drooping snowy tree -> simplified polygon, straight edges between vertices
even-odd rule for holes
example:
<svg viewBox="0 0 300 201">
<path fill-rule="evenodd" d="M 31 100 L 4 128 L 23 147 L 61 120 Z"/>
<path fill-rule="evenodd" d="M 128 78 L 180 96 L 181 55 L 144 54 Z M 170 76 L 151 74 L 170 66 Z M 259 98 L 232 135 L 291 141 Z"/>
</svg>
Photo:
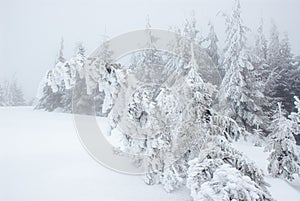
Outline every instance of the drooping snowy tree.
<svg viewBox="0 0 300 201">
<path fill-rule="evenodd" d="M 198 158 L 194 159 L 189 161 L 188 163 L 189 167 L 187 173 L 188 177 L 187 178 L 187 186 L 191 191 L 191 195 L 194 199 L 198 196 L 197 195 L 201 188 L 201 185 L 206 182 L 211 180 L 217 168 L 224 164 L 224 162 L 220 159 L 208 159 L 202 160 Z"/>
<path fill-rule="evenodd" d="M 264 180 L 263 175 L 264 177 L 263 171 L 258 168 L 257 167 L 253 161 L 252 161 L 243 154 L 229 144 L 226 139 L 222 137 L 215 136 L 208 140 L 207 142 L 202 149 L 202 151 L 199 155 L 199 159 L 201 160 L 210 159 L 221 159 L 223 162 L 228 164 L 237 169 L 246 176 L 248 176 L 255 182 L 265 190 L 268 185 Z"/>
<path fill-rule="evenodd" d="M 38 100 L 36 106 L 35 104 L 35 109 L 42 109 L 48 111 L 53 111 L 61 106 L 60 102 L 61 96 L 61 94 L 56 91 L 56 92 L 53 91 L 51 86 L 48 84 L 50 80 L 53 80 L 53 75 L 54 77 L 52 70 L 49 70 L 41 81 L 37 91 L 37 95 L 36 96 Z M 57 85 L 53 85 L 53 87 L 55 86 Z"/>
<path fill-rule="evenodd" d="M 203 189 L 203 185 L 205 186 L 209 184 L 214 178 L 217 171 L 220 167 L 225 165 L 231 168 L 236 174 L 242 176 L 239 182 L 250 182 L 258 188 L 264 197 L 260 198 L 263 200 L 267 200 L 272 198 L 266 188 L 268 185 L 264 180 L 262 170 L 258 169 L 255 164 L 240 152 L 232 147 L 224 137 L 216 136 L 206 136 L 206 142 L 201 148 L 200 154 L 195 158 L 188 163 L 189 167 L 187 173 L 187 186 L 191 191 L 191 195 L 194 200 L 199 200 L 199 194 L 205 194 L 205 189 Z M 226 185 L 215 186 L 222 191 L 227 189 Z M 248 198 L 245 198 L 241 200 L 252 199 Z M 207 199 L 201 198 L 205 200 Z"/>
<path fill-rule="evenodd" d="M 206 182 L 201 185 L 197 194 L 192 198 L 195 200 L 206 200 L 217 201 L 221 200 L 228 201 L 232 200 L 255 201 L 273 201 L 272 197 L 268 194 L 258 185 L 254 182 L 248 177 L 241 174 L 237 169 L 233 168 L 229 165 L 224 164 L 217 168 L 213 174 L 211 180 Z"/>
<path fill-rule="evenodd" d="M 293 133 L 293 126 L 291 121 L 285 117 L 284 111 L 283 113 L 281 103 L 278 103 L 278 108 L 276 112 L 273 117 L 272 124 L 271 122 L 270 128 L 271 132 L 269 136 L 270 142 L 266 149 L 267 150 L 271 151 L 269 158 L 268 171 L 272 176 L 277 177 L 281 177 L 288 180 L 294 180 L 294 174 L 300 174 L 300 155 L 298 147 L 296 146 L 296 142 Z"/>
<path fill-rule="evenodd" d="M 110 49 L 110 45 L 108 41 L 104 40 L 101 46 L 97 50 L 97 57 L 93 58 L 90 58 L 85 68 L 85 77 L 87 92 L 88 95 L 93 95 L 98 105 L 94 106 L 99 108 L 101 114 L 107 115 L 113 106 L 119 91 L 121 83 L 124 83 L 124 78 L 126 74 L 127 69 L 122 68 L 120 64 L 116 63 L 113 63 L 112 58 L 113 53 Z"/>
<path fill-rule="evenodd" d="M 38 101 L 35 107 L 35 109 L 43 109 L 47 111 L 53 111 L 57 109 L 63 110 L 62 109 L 63 107 L 62 98 L 65 88 L 65 84 L 63 81 L 63 73 L 65 68 L 64 65 L 66 60 L 65 59 L 63 53 L 64 45 L 64 41 L 62 37 L 60 44 L 60 46 L 56 61 L 55 60 L 55 65 L 53 69 L 47 71 L 45 76 L 41 82 L 38 89 L 37 93 L 37 97 Z"/>
<path fill-rule="evenodd" d="M 257 83 L 253 76 L 254 68 L 249 59 L 249 53 L 246 44 L 246 35 L 248 28 L 244 26 L 241 16 L 241 9 L 239 1 L 236 1 L 234 10 L 232 12 L 231 16 L 227 17 L 226 22 L 227 27 L 226 30 L 227 37 L 224 52 L 224 58 L 223 63 L 226 73 L 221 84 L 218 94 L 218 104 L 221 113 L 235 120 L 242 126 L 249 130 L 250 130 L 258 124 L 259 125 L 263 124 L 261 113 L 261 108 L 256 99 L 259 98 L 263 98 L 263 94 L 258 89 Z"/>
<path fill-rule="evenodd" d="M 131 75 L 129 70 L 124 84 L 120 82 L 121 90 L 117 97 L 117 102 L 112 109 L 109 116 L 115 124 L 115 128 L 119 127 L 123 125 L 122 136 L 123 141 L 120 147 L 124 151 L 135 155 L 135 160 L 140 155 L 147 157 L 146 164 L 147 169 L 146 180 L 146 184 L 156 184 L 161 183 L 164 187 L 166 191 L 171 191 L 185 184 L 186 179 L 187 163 L 190 157 L 198 151 L 193 150 L 193 145 L 201 144 L 206 131 L 204 126 L 209 120 L 209 110 L 211 106 L 212 98 L 212 94 L 215 89 L 212 85 L 203 81 L 198 71 L 198 67 L 195 61 L 193 44 L 190 49 L 191 60 L 180 73 L 175 73 L 163 83 L 151 84 L 142 82 Z M 125 101 L 124 105 L 123 97 L 127 99 L 128 103 Z M 139 133 L 139 137 L 134 136 Z M 135 81 L 137 84 L 132 85 Z"/>
<path fill-rule="evenodd" d="M 83 114 L 90 115 L 88 114 L 93 114 L 94 110 L 93 106 L 92 108 L 94 95 L 95 95 L 96 98 L 100 94 L 95 94 L 97 92 L 96 90 L 94 94 L 88 95 L 87 93 L 86 78 L 85 70 L 86 72 L 86 66 L 87 60 L 86 51 L 81 42 L 77 46 L 76 50 L 75 55 L 74 57 L 70 59 L 71 66 L 72 66 L 75 72 L 73 79 L 72 95 L 71 99 L 72 103 L 72 112 L 74 113 Z M 103 113 L 98 112 L 102 110 L 98 106 L 98 105 L 102 106 L 98 102 L 100 101 L 96 100 L 95 101 L 95 111 L 99 116 Z"/>
<path fill-rule="evenodd" d="M 64 112 L 72 112 L 72 103 L 73 91 L 76 81 L 80 79 L 80 75 L 83 79 L 84 75 L 84 65 L 85 61 L 84 48 L 80 45 L 75 56 L 68 61 L 64 59 L 62 50 L 63 48 L 63 43 L 61 43 L 60 53 L 56 64 L 53 69 L 49 70 L 46 75 L 42 81 L 38 90 L 38 102 L 35 109 L 44 109 L 47 111 L 52 111 L 58 109 Z"/>
</svg>

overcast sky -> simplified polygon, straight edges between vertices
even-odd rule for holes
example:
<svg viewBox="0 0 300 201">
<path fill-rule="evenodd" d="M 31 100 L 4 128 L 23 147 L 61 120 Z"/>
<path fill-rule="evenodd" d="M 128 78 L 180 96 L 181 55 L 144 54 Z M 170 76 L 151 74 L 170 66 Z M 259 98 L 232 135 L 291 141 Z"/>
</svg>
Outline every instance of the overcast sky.
<svg viewBox="0 0 300 201">
<path fill-rule="evenodd" d="M 53 67 L 58 50 L 61 37 L 65 39 L 65 55 L 67 59 L 73 55 L 76 44 L 80 41 L 87 47 L 88 53 L 98 47 L 105 33 L 111 37 L 133 30 L 144 28 L 147 14 L 149 16 L 153 28 L 167 29 L 171 26 L 181 26 L 186 18 L 190 18 L 190 13 L 195 12 L 199 28 L 204 35 L 207 29 L 207 24 L 209 20 L 214 23 L 219 34 L 224 32 L 224 21 L 221 16 L 215 16 L 219 11 L 230 12 L 234 0 L 111 0 L 107 1 L 101 0 L 0 0 L 0 80 L 9 79 L 15 73 L 24 90 L 27 99 L 35 96 L 37 86 L 47 70 Z M 300 54 L 300 30 L 299 25 L 300 14 L 299 10 L 300 6 L 300 0 L 241 0 L 244 22 L 254 31 L 263 17 L 266 25 L 266 34 L 268 34 L 271 20 L 274 19 L 281 33 L 288 32 L 294 53 Z M 218 35 L 221 40 L 224 36 Z"/>
</svg>

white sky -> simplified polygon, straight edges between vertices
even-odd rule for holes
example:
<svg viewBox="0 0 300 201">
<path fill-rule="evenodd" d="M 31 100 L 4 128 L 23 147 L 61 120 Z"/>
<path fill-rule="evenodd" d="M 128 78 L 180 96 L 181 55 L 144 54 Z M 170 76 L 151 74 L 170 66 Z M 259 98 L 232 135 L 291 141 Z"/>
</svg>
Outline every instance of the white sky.
<svg viewBox="0 0 300 201">
<path fill-rule="evenodd" d="M 101 41 L 104 33 L 112 37 L 132 30 L 144 28 L 146 16 L 149 14 L 152 27 L 165 29 L 176 25 L 181 26 L 186 18 L 188 18 L 193 10 L 195 11 L 199 29 L 205 35 L 209 19 L 215 24 L 220 39 L 222 39 L 224 21 L 221 16 L 216 16 L 218 11 L 229 12 L 233 4 L 233 0 L 112 0 L 108 1 L 100 0 L 0 0 L 0 80 L 11 78 L 14 73 L 23 87 L 26 98 L 34 97 L 39 83 L 48 68 L 52 68 L 58 51 L 60 39 L 63 35 L 65 42 L 65 55 L 67 59 L 73 54 L 76 43 L 83 42 L 89 52 L 96 48 Z M 254 32 L 263 17 L 266 25 L 266 34 L 268 34 L 271 18 L 275 21 L 280 31 L 289 33 L 292 48 L 295 53 L 300 54 L 300 30 L 299 26 L 300 12 L 300 0 L 241 0 L 244 21 Z"/>
</svg>

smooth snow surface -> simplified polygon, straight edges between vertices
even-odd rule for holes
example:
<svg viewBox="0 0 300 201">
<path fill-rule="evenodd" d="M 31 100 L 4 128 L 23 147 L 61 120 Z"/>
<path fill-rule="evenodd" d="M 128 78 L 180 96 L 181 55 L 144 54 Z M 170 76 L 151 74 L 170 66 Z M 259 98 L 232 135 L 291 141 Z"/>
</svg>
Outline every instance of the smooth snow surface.
<svg viewBox="0 0 300 201">
<path fill-rule="evenodd" d="M 125 175 L 114 172 L 103 167 L 92 159 L 82 146 L 77 136 L 72 114 L 51 113 L 39 111 L 35 111 L 30 107 L 22 107 L 16 108 L 14 107 L 0 108 L 0 201 L 112 201 L 190 201 L 189 191 L 185 189 L 171 193 L 166 193 L 161 186 L 147 186 L 143 181 L 143 177 Z"/>
</svg>

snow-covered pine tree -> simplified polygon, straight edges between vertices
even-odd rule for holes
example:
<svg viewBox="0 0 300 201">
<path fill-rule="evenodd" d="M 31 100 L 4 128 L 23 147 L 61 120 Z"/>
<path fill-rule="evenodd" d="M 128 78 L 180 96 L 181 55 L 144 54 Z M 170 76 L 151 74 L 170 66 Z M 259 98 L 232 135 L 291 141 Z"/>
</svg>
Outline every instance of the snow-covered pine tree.
<svg viewBox="0 0 300 201">
<path fill-rule="evenodd" d="M 268 171 L 273 177 L 281 177 L 288 180 L 294 180 L 294 174 L 300 175 L 300 155 L 298 147 L 297 147 L 295 139 L 293 135 L 293 126 L 291 121 L 285 117 L 284 111 L 283 113 L 281 103 L 278 103 L 278 108 L 273 117 L 270 127 L 271 132 L 269 135 L 270 142 L 266 148 L 266 150 L 271 151 L 269 158 Z"/>
<path fill-rule="evenodd" d="M 64 54 L 64 40 L 62 36 L 60 43 L 60 48 L 58 54 L 56 63 L 60 62 L 63 63 L 67 60 L 65 59 Z"/>
<path fill-rule="evenodd" d="M 197 194 L 192 198 L 196 201 L 201 200 L 206 200 L 217 201 L 221 200 L 228 201 L 233 200 L 242 201 L 273 201 L 272 197 L 268 194 L 258 185 L 254 182 L 248 177 L 243 175 L 236 169 L 231 167 L 230 165 L 225 164 L 218 167 L 213 174 L 211 180 L 204 183 L 200 186 Z"/>
<path fill-rule="evenodd" d="M 269 122 L 269 118 L 271 115 L 270 111 L 271 109 L 272 103 L 271 99 L 266 92 L 268 90 L 267 87 L 270 78 L 269 75 L 271 70 L 269 65 L 268 62 L 268 42 L 264 34 L 263 24 L 263 20 L 261 20 L 261 22 L 257 30 L 257 33 L 255 39 L 255 44 L 253 48 L 252 53 L 250 57 L 251 62 L 254 67 L 254 72 L 252 73 L 252 77 L 255 81 L 253 87 L 257 89 L 258 89 L 260 96 L 254 95 L 254 98 L 258 104 L 259 105 L 261 106 L 263 112 L 261 112 L 262 119 L 264 123 L 261 125 L 257 125 L 261 131 L 261 134 L 265 135 L 266 130 L 266 126 Z"/>
<path fill-rule="evenodd" d="M 191 45 L 192 43 L 196 44 L 195 50 L 193 51 L 198 51 L 196 47 L 199 47 L 201 43 L 199 33 L 199 31 L 196 26 L 196 21 L 194 13 L 193 12 L 190 19 L 186 19 L 183 29 L 177 28 L 173 31 L 177 34 L 177 37 L 174 42 L 174 43 L 170 44 L 175 55 L 171 55 L 170 61 L 176 69 L 181 69 L 187 66 L 191 60 Z M 198 58 L 195 59 L 198 60 Z M 196 56 L 198 55 L 197 53 Z"/>
<path fill-rule="evenodd" d="M 267 80 L 269 71 L 269 66 L 267 62 L 268 50 L 267 40 L 264 34 L 263 24 L 263 20 L 261 20 L 261 22 L 257 30 L 257 32 L 255 40 L 255 45 L 253 51 L 253 56 L 251 60 L 252 63 L 255 67 L 257 72 L 257 76 L 260 77 L 260 80 L 264 85 Z"/>
<path fill-rule="evenodd" d="M 296 56 L 293 63 L 294 67 L 291 71 L 288 76 L 289 80 L 290 92 L 292 96 L 295 96 L 300 97 L 300 56 Z"/>
<path fill-rule="evenodd" d="M 263 123 L 261 116 L 261 108 L 256 99 L 258 98 L 262 98 L 263 94 L 259 91 L 253 76 L 254 68 L 249 59 L 249 53 L 246 44 L 246 35 L 248 28 L 244 26 L 241 16 L 241 9 L 239 1 L 235 1 L 235 6 L 231 16 L 227 17 L 226 22 L 227 27 L 226 30 L 227 37 L 224 52 L 224 59 L 223 63 L 226 72 L 222 82 L 217 96 L 218 98 L 219 108 L 222 114 L 232 118 L 240 125 L 251 131 L 257 124 L 260 125 Z"/>
<path fill-rule="evenodd" d="M 289 39 L 287 34 L 285 34 L 283 39 L 280 40 L 278 31 L 277 26 L 273 23 L 271 31 L 270 41 L 269 44 L 267 61 L 269 66 L 269 74 L 268 78 L 266 82 L 265 90 L 265 94 L 270 97 L 272 97 L 273 103 L 272 101 L 273 106 L 278 101 L 282 102 L 286 110 L 290 112 L 292 111 L 293 105 L 292 105 L 294 93 L 291 91 L 293 82 L 294 84 L 293 75 L 297 72 L 297 68 L 295 65 L 295 59 L 291 51 L 291 48 L 289 43 Z"/>
<path fill-rule="evenodd" d="M 189 167 L 187 173 L 188 174 L 186 186 L 191 190 L 191 195 L 194 200 L 197 196 L 197 195 L 201 188 L 201 185 L 206 182 L 211 180 L 217 168 L 224 164 L 224 162 L 220 159 L 205 159 L 203 160 L 197 157 L 192 160 L 191 159 L 188 163 Z"/>
<path fill-rule="evenodd" d="M 85 78 L 87 91 L 87 95 L 94 95 L 97 102 L 97 104 L 101 104 L 101 107 L 98 105 L 95 106 L 101 108 L 101 115 L 107 115 L 110 111 L 113 106 L 120 88 L 121 83 L 123 83 L 125 78 L 127 69 L 122 68 L 120 64 L 116 63 L 112 63 L 112 52 L 109 47 L 109 43 L 105 38 L 99 49 L 96 58 L 89 58 L 91 59 L 85 67 Z M 114 119 L 114 117 L 111 118 Z"/>
<path fill-rule="evenodd" d="M 294 97 L 293 93 L 291 93 L 291 82 L 290 78 L 292 77 L 292 73 L 294 73 L 295 66 L 294 65 L 294 56 L 291 51 L 291 48 L 288 35 L 286 33 L 280 43 L 280 63 L 278 64 L 282 70 L 281 77 L 276 84 L 276 89 L 275 87 L 276 93 L 276 97 L 279 97 L 285 107 L 287 111 L 291 112 L 292 111 L 294 107 L 293 102 L 293 97 Z"/>
<path fill-rule="evenodd" d="M 155 44 L 157 40 L 158 39 L 152 35 L 151 30 L 151 26 L 148 18 L 145 31 L 147 37 L 147 41 L 146 48 L 142 50 L 139 51 L 133 55 L 131 62 L 131 69 L 133 69 L 137 78 L 142 81 L 151 83 L 157 83 L 157 84 L 161 83 L 166 80 L 168 76 L 168 72 L 166 72 L 164 66 L 166 65 L 167 59 L 163 57 L 165 56 L 163 55 L 167 55 L 167 53 L 156 49 Z"/>
<path fill-rule="evenodd" d="M 36 106 L 35 104 L 35 109 L 42 109 L 46 111 L 53 111 L 61 106 L 61 102 L 60 102 L 62 94 L 58 92 L 57 86 L 54 83 L 54 77 L 53 72 L 52 70 L 49 70 L 43 79 L 40 84 L 37 92 L 37 96 L 36 96 L 38 100 Z M 53 88 L 57 89 L 56 90 L 54 93 Z M 51 87 L 50 83 L 53 83 L 53 84 Z"/>
<path fill-rule="evenodd" d="M 231 146 L 225 138 L 218 136 L 213 136 L 208 138 L 207 142 L 202 148 L 202 152 L 200 152 L 199 157 L 200 160 L 211 159 L 220 159 L 225 163 L 229 164 L 230 165 L 238 170 L 246 176 L 248 176 L 255 182 L 265 190 L 268 185 L 264 180 L 263 175 L 264 177 L 263 171 L 258 168 L 257 167 L 253 161 L 252 161 L 243 154 L 236 149 Z"/>
<path fill-rule="evenodd" d="M 289 116 L 289 117 L 292 121 L 293 129 L 293 133 L 295 137 L 295 138 L 300 137 L 300 101 L 298 97 L 296 96 L 294 97 L 295 101 L 294 102 L 296 111 L 292 112 Z"/>
<path fill-rule="evenodd" d="M 224 137 L 216 136 L 206 136 L 206 142 L 202 145 L 201 150 L 199 155 L 188 163 L 189 167 L 187 173 L 187 186 L 191 191 L 191 195 L 195 200 L 199 200 L 199 194 L 204 193 L 205 190 L 201 187 L 206 183 L 210 183 L 213 179 L 215 175 L 217 170 L 220 166 L 227 165 L 233 169 L 239 175 L 244 175 L 241 178 L 241 182 L 247 182 L 251 181 L 262 193 L 266 198 L 271 199 L 271 198 L 266 188 L 268 185 L 264 180 L 262 170 L 258 169 L 255 164 L 240 152 L 232 147 L 227 141 Z M 226 189 L 225 185 L 217 187 L 222 191 Z"/>
<path fill-rule="evenodd" d="M 268 96 L 273 97 L 275 96 L 275 91 L 274 86 L 275 88 L 276 84 L 280 78 L 281 71 L 279 66 L 278 66 L 280 55 L 280 44 L 279 33 L 277 27 L 273 21 L 270 33 L 270 38 L 268 46 L 268 50 L 267 61 L 269 68 L 269 74 L 265 83 L 265 92 Z"/>
<path fill-rule="evenodd" d="M 71 90 L 69 90 L 71 87 L 70 78 L 71 80 L 71 67 L 69 62 L 67 62 L 63 55 L 64 41 L 65 40 L 61 39 L 59 52 L 56 60 L 54 68 L 48 71 L 43 79 L 40 84 L 37 94 L 38 101 L 35 107 L 37 109 L 43 109 L 47 111 L 53 111 L 57 109 L 66 112 L 71 112 L 71 107 L 70 96 Z"/>
<path fill-rule="evenodd" d="M 208 25 L 209 27 L 209 31 L 208 35 L 205 39 L 205 41 L 208 41 L 208 46 L 206 47 L 206 51 L 212 60 L 215 66 L 216 67 L 217 67 L 220 72 L 220 74 L 223 78 L 225 73 L 224 71 L 219 64 L 220 57 L 219 53 L 218 42 L 219 41 L 217 35 L 215 31 L 214 26 L 210 21 Z"/>
<path fill-rule="evenodd" d="M 190 157 L 199 153 L 197 149 L 193 149 L 194 146 L 198 147 L 204 142 L 202 142 L 206 133 L 205 126 L 209 120 L 209 111 L 211 104 L 214 87 L 209 84 L 204 82 L 198 72 L 198 66 L 195 60 L 193 44 L 190 48 L 191 61 L 181 70 L 182 74 L 174 73 L 175 77 L 171 77 L 165 81 L 163 85 L 150 85 L 142 82 L 129 99 L 129 103 L 124 105 L 126 113 L 119 117 L 120 109 L 124 109 L 122 105 L 114 105 L 109 116 L 116 125 L 113 127 L 117 127 L 118 123 L 125 123 L 132 131 L 122 132 L 123 138 L 123 142 L 120 150 L 137 155 L 145 155 L 148 159 L 146 165 L 147 169 L 146 180 L 146 184 L 154 184 L 161 183 L 164 187 L 166 191 L 171 191 L 185 184 L 186 179 L 187 163 Z M 141 139 L 133 137 L 139 130 L 143 131 L 139 135 L 145 137 Z M 121 87 L 125 87 L 124 92 L 128 91 L 126 82 L 128 77 L 126 77 L 125 83 L 120 83 Z M 123 95 L 119 93 L 116 97 L 120 100 L 122 100 Z M 144 131 L 150 133 L 150 136 L 145 135 Z M 147 131 L 140 129 L 147 128 Z M 123 117 L 129 117 L 128 119 Z"/>
<path fill-rule="evenodd" d="M 82 89 L 77 88 L 78 93 L 81 93 L 82 96 L 79 97 L 83 98 L 85 96 L 84 93 L 86 94 L 86 89 L 84 75 L 84 68 L 86 61 L 85 51 L 84 46 L 80 43 L 79 43 L 76 48 L 75 56 L 68 61 L 65 62 L 63 66 L 63 71 L 62 69 L 61 75 L 63 78 L 62 82 L 61 82 L 60 86 L 63 90 L 63 94 L 61 98 L 61 104 L 62 102 L 64 112 L 70 112 L 72 111 L 73 97 L 73 92 L 76 82 L 76 86 L 82 88 Z M 80 103 L 83 105 L 87 106 L 87 105 L 91 106 L 91 102 L 87 102 L 89 103 Z"/>
<path fill-rule="evenodd" d="M 87 62 L 86 51 L 82 43 L 79 43 L 76 48 L 75 55 L 74 57 L 70 59 L 70 61 L 71 65 L 75 72 L 73 78 L 73 82 L 72 80 L 73 85 L 72 89 L 73 93 L 71 98 L 73 107 L 72 106 L 73 113 L 83 114 L 87 115 L 92 114 L 96 111 L 96 115 L 102 115 L 101 110 L 102 102 L 101 104 L 101 100 L 99 104 L 99 100 L 95 97 L 99 97 L 100 92 L 96 90 L 95 90 L 93 94 L 88 95 L 87 93 L 86 78 L 86 64 Z M 95 109 L 92 107 L 95 102 Z M 97 99 L 93 102 L 93 98 Z"/>
<path fill-rule="evenodd" d="M 57 62 L 53 69 L 49 70 L 46 74 L 39 87 L 37 96 L 38 102 L 35 108 L 38 109 L 43 109 L 47 111 L 52 111 L 58 109 L 64 112 L 72 112 L 72 104 L 73 92 L 76 82 L 78 82 L 76 86 L 79 87 L 76 91 L 78 92 L 76 97 L 79 98 L 78 93 L 86 93 L 85 74 L 85 65 L 86 61 L 85 50 L 82 44 L 79 44 L 76 50 L 75 56 L 67 61 L 63 56 L 63 43 L 62 41 Z M 82 109 L 93 104 L 91 102 L 85 103 L 82 101 L 79 103 L 81 104 L 79 113 L 83 112 Z M 82 94 L 82 99 L 84 96 Z"/>
</svg>

